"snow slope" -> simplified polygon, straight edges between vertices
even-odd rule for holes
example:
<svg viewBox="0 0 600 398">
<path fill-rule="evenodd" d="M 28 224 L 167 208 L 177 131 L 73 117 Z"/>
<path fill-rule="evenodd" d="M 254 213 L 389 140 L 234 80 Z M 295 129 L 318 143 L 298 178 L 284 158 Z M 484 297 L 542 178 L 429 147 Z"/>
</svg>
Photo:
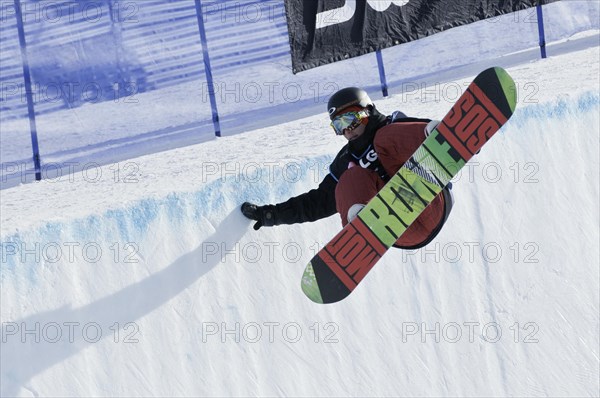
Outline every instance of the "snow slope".
<svg viewBox="0 0 600 398">
<path fill-rule="evenodd" d="M 316 186 L 343 141 L 328 132 L 326 116 L 322 114 L 189 147 L 181 148 L 0 191 L 2 251 L 0 286 L 2 332 L 0 382 L 1 396 L 422 396 L 599 396 L 599 223 L 600 55 L 597 32 L 588 32 L 583 40 L 592 46 L 560 44 L 563 53 L 544 60 L 527 60 L 507 68 L 519 86 L 519 104 L 513 119 L 454 181 L 456 204 L 447 225 L 435 241 L 423 251 L 391 251 L 348 299 L 335 305 L 317 306 L 304 297 L 298 284 L 306 262 L 339 228 L 338 216 L 308 224 L 253 230 L 237 209 L 241 201 L 276 202 Z M 385 113 L 399 108 L 413 116 L 442 118 L 458 92 L 489 62 L 447 72 L 443 78 L 428 77 L 426 89 L 392 96 L 376 103 Z"/>
<path fill-rule="evenodd" d="M 166 79 L 162 73 L 152 74 L 150 83 L 160 89 L 137 93 L 131 97 L 97 103 L 87 102 L 81 106 L 38 115 L 36 119 L 43 176 L 55 174 L 57 168 L 66 173 L 73 169 L 80 171 L 92 162 L 102 165 L 121 161 L 143 155 L 207 141 L 215 138 L 209 98 L 197 41 L 193 2 L 187 0 L 165 1 L 131 0 L 126 5 L 140 8 L 139 23 L 128 24 L 123 43 L 130 57 L 144 59 L 146 70 L 162 69 L 164 64 L 183 63 L 176 71 L 167 68 L 167 75 L 183 74 L 184 82 Z M 244 0 L 227 3 L 228 11 L 216 12 L 217 4 L 202 3 L 210 10 L 207 29 L 222 135 L 229 135 L 274 125 L 320 113 L 329 96 L 337 89 L 347 86 L 364 86 L 374 99 L 382 98 L 375 54 L 368 54 L 293 75 L 290 60 L 281 50 L 289 46 L 283 4 L 279 1 Z M 514 66 L 539 57 L 536 9 L 532 8 L 459 27 L 416 41 L 382 50 L 387 81 L 391 93 L 412 92 L 425 83 L 449 81 L 475 73 L 472 65 L 478 63 L 501 63 L 505 66 Z M 594 37 L 573 35 L 600 28 L 600 3 L 596 1 L 571 0 L 554 2 L 543 7 L 547 43 L 554 44 L 547 54 L 553 56 L 598 44 Z M 0 189 L 11 187 L 22 181 L 34 181 L 29 119 L 3 120 L 0 138 Z M 43 45 L 50 35 L 53 41 L 62 37 L 77 41 L 79 35 L 72 27 L 51 23 L 47 32 L 40 26 L 33 50 Z M 12 42 L 11 51 L 2 48 L 2 59 L 9 59 L 18 67 L 19 51 L 14 27 L 4 27 L 0 43 Z M 11 94 L 11 84 L 20 84 L 20 77 L 11 76 L 5 86 L 8 99 L 19 100 L 24 114 L 23 99 Z M 185 18 L 169 29 L 171 13 L 163 14 L 157 10 L 176 6 L 176 14 Z M 236 10 L 246 17 L 246 23 L 235 24 Z M 264 9 L 259 18 L 250 15 L 256 7 Z M 88 28 L 107 29 L 101 20 Z M 47 105 L 58 106 L 57 99 L 48 94 L 53 100 Z M 258 43 L 261 50 L 248 46 L 249 42 Z M 5 75 L 0 67 L 0 83 Z M 246 59 L 236 67 L 229 66 Z M 268 51 L 274 58 L 264 57 Z M 150 16 L 145 12 L 154 9 Z"/>
</svg>

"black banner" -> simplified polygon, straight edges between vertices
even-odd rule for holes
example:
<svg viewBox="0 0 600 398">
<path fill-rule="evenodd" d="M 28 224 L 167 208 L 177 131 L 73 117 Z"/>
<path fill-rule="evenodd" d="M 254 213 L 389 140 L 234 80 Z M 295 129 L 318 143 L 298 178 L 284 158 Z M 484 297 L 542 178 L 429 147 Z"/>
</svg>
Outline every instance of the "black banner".
<svg viewBox="0 0 600 398">
<path fill-rule="evenodd" d="M 552 2 L 557 0 L 285 0 L 286 13 L 292 56 L 293 73 L 361 55 L 381 49 L 423 38 L 454 27 Z"/>
</svg>

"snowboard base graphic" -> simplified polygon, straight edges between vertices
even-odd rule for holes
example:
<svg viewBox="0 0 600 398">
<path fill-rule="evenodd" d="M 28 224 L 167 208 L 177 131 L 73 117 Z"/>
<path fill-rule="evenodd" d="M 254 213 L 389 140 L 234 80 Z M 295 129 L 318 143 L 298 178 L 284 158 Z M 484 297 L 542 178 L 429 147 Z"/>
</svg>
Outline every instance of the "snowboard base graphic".
<svg viewBox="0 0 600 398">
<path fill-rule="evenodd" d="M 481 72 L 468 87 L 448 113 L 411 157 L 369 203 L 359 212 L 357 217 L 343 228 L 308 264 L 302 277 L 301 286 L 306 296 L 316 303 L 333 303 L 342 300 L 352 292 L 379 260 L 460 170 L 510 118 L 516 108 L 516 90 L 514 81 L 504 69 L 495 67 Z"/>
</svg>

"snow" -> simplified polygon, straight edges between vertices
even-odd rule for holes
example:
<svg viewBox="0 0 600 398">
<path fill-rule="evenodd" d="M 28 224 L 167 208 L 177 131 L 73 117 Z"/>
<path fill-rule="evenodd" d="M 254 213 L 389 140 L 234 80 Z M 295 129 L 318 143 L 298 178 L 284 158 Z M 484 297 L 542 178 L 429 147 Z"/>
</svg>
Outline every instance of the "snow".
<svg viewBox="0 0 600 398">
<path fill-rule="evenodd" d="M 160 8 L 160 2 L 140 1 L 126 4 L 139 8 L 141 24 L 126 24 L 125 39 L 128 55 L 148 61 L 145 68 L 162 67 L 165 59 L 181 61 L 182 51 L 197 61 L 195 66 L 187 66 L 185 83 L 175 84 L 163 75 L 155 83 L 162 88 L 95 104 L 92 98 L 82 106 L 39 115 L 36 119 L 42 165 L 53 169 L 60 168 L 65 174 L 74 169 L 80 171 L 92 162 L 102 165 L 122 161 L 147 154 L 198 143 L 215 138 L 207 84 L 203 77 L 200 44 L 184 26 L 188 22 L 177 22 L 177 35 L 162 32 L 167 27 L 172 28 L 158 10 L 149 17 L 142 10 Z M 281 52 L 289 47 L 284 9 L 281 2 L 243 0 L 229 5 L 231 9 L 220 11 L 221 6 L 208 3 L 208 35 L 222 135 L 231 135 L 321 113 L 330 94 L 345 86 L 364 86 L 374 99 L 382 98 L 375 54 L 370 54 L 293 75 L 290 57 Z M 491 65 L 514 66 L 539 58 L 537 25 L 535 8 L 455 28 L 438 35 L 382 50 L 390 92 L 413 92 L 416 85 L 466 78 Z M 549 52 L 550 56 L 597 44 L 597 39 L 589 36 L 590 30 L 600 30 L 600 3 L 585 1 L 560 1 L 545 6 L 546 40 L 555 44 Z M 26 181 L 33 181 L 31 149 L 27 119 L 2 121 L 0 174 L 3 189 L 15 185 L 26 175 Z M 252 48 L 247 42 L 258 43 L 275 53 L 274 57 L 263 62 L 234 67 L 228 65 Z M 11 29 L 0 30 L 4 35 L 1 43 L 13 41 L 13 53 L 7 52 L 7 58 L 18 56 L 18 42 L 7 34 Z M 37 94 L 50 102 L 45 105 L 56 107 L 60 102 L 50 89 Z M 194 7 L 177 0 L 180 8 L 194 21 Z M 4 92 L 10 95 L 19 79 L 6 85 Z M 147 17 L 163 28 L 148 29 Z M 261 19 L 251 15 L 258 8 L 262 8 Z M 238 28 L 245 39 L 230 33 Z M 174 49 L 164 43 L 175 39 Z M 59 30 L 60 23 L 45 27 Z M 460 53 L 454 51 L 455 43 L 460 43 Z M 44 42 L 37 42 L 39 48 L 44 48 Z M 256 49 L 252 57 L 263 51 Z M 179 69 L 171 74 L 184 73 Z M 237 45 L 231 44 L 237 36 Z"/>
<path fill-rule="evenodd" d="M 323 105 L 318 114 L 197 144 L 81 170 L 37 183 L 27 183 L 0 191 L 2 251 L 0 286 L 2 332 L 0 390 L 2 396 L 589 396 L 599 396 L 599 224 L 600 54 L 598 30 L 589 30 L 548 45 L 549 59 L 540 60 L 537 48 L 463 64 L 409 81 L 419 86 L 376 101 L 384 114 L 399 109 L 413 116 L 442 118 L 457 95 L 481 69 L 494 64 L 505 66 L 519 86 L 519 103 L 514 117 L 454 181 L 455 207 L 441 234 L 425 250 L 389 252 L 350 297 L 335 305 L 315 306 L 300 290 L 300 278 L 308 259 L 339 230 L 339 216 L 306 224 L 253 230 L 237 209 L 244 200 L 272 204 L 317 186 L 344 140 L 330 133 Z M 576 24 L 586 14 L 588 5 L 559 23 Z M 98 118 L 107 117 L 110 110 L 101 104 L 91 106 Z M 435 40 L 456 40 L 455 32 Z M 558 21 L 547 28 L 559 31 Z"/>
</svg>

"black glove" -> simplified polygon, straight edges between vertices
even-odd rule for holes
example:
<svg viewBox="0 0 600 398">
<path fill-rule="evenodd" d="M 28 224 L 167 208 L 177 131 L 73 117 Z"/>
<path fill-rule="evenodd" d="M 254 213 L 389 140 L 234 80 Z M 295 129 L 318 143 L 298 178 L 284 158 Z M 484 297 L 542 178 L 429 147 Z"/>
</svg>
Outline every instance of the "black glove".
<svg viewBox="0 0 600 398">
<path fill-rule="evenodd" d="M 258 206 L 248 202 L 244 202 L 241 207 L 241 210 L 244 216 L 250 219 L 258 221 L 254 224 L 253 228 L 257 230 L 263 226 L 271 226 L 275 225 L 275 206 L 273 205 Z"/>
</svg>

